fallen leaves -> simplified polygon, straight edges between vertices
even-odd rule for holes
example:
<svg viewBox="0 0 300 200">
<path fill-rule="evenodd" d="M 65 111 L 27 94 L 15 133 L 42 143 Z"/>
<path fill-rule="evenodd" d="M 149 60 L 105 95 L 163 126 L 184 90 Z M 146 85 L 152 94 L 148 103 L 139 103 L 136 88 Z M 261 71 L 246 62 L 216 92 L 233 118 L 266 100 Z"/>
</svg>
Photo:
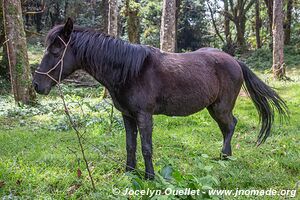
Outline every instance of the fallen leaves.
<svg viewBox="0 0 300 200">
<path fill-rule="evenodd" d="M 69 196 L 70 196 L 76 192 L 77 190 L 81 185 L 80 184 L 76 184 L 74 185 L 69 188 L 68 188 L 67 192 Z"/>
<path fill-rule="evenodd" d="M 77 170 L 77 176 L 79 179 L 82 175 L 82 173 L 79 167 Z"/>
</svg>

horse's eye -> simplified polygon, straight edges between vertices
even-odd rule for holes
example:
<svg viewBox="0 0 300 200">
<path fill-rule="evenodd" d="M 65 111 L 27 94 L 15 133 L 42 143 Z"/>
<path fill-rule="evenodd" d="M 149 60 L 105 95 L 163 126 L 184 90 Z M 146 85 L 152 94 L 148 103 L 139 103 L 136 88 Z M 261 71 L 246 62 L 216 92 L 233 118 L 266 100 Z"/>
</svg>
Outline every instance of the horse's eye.
<svg viewBox="0 0 300 200">
<path fill-rule="evenodd" d="M 55 55 L 53 56 L 58 56 L 60 53 L 61 49 L 57 47 L 53 47 L 49 49 L 51 51 L 49 52 Z"/>
</svg>

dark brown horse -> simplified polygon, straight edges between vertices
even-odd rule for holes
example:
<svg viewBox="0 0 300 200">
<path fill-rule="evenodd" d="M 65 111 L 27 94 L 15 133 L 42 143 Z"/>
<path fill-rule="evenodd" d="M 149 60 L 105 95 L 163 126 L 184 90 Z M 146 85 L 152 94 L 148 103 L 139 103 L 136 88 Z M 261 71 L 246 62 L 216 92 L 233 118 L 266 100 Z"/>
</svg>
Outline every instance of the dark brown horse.
<svg viewBox="0 0 300 200">
<path fill-rule="evenodd" d="M 186 116 L 207 108 L 211 116 L 218 124 L 223 135 L 223 141 L 222 156 L 228 156 L 232 154 L 230 143 L 237 121 L 232 112 L 234 105 L 243 83 L 258 111 L 262 126 L 258 138 L 258 144 L 264 142 L 269 135 L 274 118 L 274 110 L 278 111 L 280 115 L 286 116 L 287 108 L 283 100 L 268 86 L 261 81 L 246 65 L 225 53 L 213 48 L 204 48 L 194 52 L 186 53 L 167 53 L 148 46 L 131 44 L 96 31 L 73 26 L 72 20 L 68 19 L 66 24 L 55 27 L 49 32 L 46 40 L 47 44 L 47 50 L 37 71 L 34 76 L 33 84 L 37 92 L 41 94 L 48 94 L 53 86 L 68 76 L 76 70 L 81 69 L 85 70 L 108 89 L 115 106 L 123 115 L 126 132 L 127 170 L 133 170 L 136 165 L 136 145 L 138 129 L 141 137 L 142 147 L 142 153 L 144 157 L 146 172 L 146 178 L 152 178 L 154 174 L 152 159 L 152 116 L 156 114 L 164 114 L 170 116 Z"/>
</svg>

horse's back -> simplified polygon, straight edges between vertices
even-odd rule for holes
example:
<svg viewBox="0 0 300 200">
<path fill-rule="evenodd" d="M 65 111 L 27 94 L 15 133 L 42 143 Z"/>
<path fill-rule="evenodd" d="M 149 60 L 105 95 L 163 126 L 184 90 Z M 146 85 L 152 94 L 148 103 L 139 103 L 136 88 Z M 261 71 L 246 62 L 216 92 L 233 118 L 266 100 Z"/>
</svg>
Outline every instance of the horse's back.
<svg viewBox="0 0 300 200">
<path fill-rule="evenodd" d="M 224 79 L 224 75 L 230 76 L 225 79 L 230 79 L 235 82 L 235 81 L 240 82 L 241 79 L 243 79 L 242 75 L 242 71 L 240 66 L 234 57 L 218 49 L 209 47 L 205 47 L 192 52 L 182 53 L 165 53 L 161 62 L 162 66 L 160 67 L 168 72 L 173 71 L 178 71 L 178 76 L 182 75 L 185 79 L 187 73 L 194 77 L 199 77 L 204 76 L 210 78 L 214 78 L 216 74 L 218 79 Z M 184 71 L 184 74 L 179 73 Z"/>
</svg>

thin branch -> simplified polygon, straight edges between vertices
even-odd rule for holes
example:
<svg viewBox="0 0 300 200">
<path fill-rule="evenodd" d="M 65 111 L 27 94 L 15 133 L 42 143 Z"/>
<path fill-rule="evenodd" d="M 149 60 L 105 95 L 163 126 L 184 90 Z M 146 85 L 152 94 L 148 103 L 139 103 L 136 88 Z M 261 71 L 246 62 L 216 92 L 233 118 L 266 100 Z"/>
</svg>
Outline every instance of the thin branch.
<svg viewBox="0 0 300 200">
<path fill-rule="evenodd" d="M 114 107 L 112 104 L 111 106 L 110 119 L 109 132 L 111 132 L 113 125 L 114 109 Z"/>
<path fill-rule="evenodd" d="M 64 82 L 75 84 L 77 87 L 96 87 L 100 85 L 97 83 L 92 83 L 84 82 L 73 79 L 65 79 Z"/>
<path fill-rule="evenodd" d="M 85 151 L 83 147 L 82 138 L 80 133 L 76 126 L 76 125 L 72 119 L 68 108 L 66 104 L 65 100 L 60 84 L 56 85 L 58 86 L 59 94 L 63 102 L 64 109 L 65 113 L 69 120 L 72 127 L 76 134 L 80 148 L 83 160 L 84 160 L 89 176 L 94 191 L 96 190 L 93 178 L 88 163 L 85 153 Z"/>
<path fill-rule="evenodd" d="M 232 14 L 227 11 L 223 10 L 225 11 L 223 11 L 219 13 L 226 17 L 230 20 L 234 22 L 235 22 L 235 18 Z"/>
<path fill-rule="evenodd" d="M 27 14 L 31 14 L 32 15 L 42 13 L 45 11 L 43 10 L 39 10 L 41 11 L 29 11 L 24 13 Z"/>
<path fill-rule="evenodd" d="M 223 38 L 220 34 L 215 21 L 212 9 L 209 3 L 210 2 L 206 2 L 210 11 L 212 22 L 216 32 L 217 36 L 220 38 L 223 43 L 225 43 L 224 39 Z"/>
<path fill-rule="evenodd" d="M 30 34 L 39 36 L 43 36 L 45 35 L 35 32 L 31 31 L 27 29 L 25 29 L 25 32 Z"/>
<path fill-rule="evenodd" d="M 251 0 L 253 1 L 250 1 L 248 5 L 246 7 L 244 11 L 246 14 L 247 12 L 252 6 L 255 2 L 255 0 Z"/>
<path fill-rule="evenodd" d="M 26 14 L 31 14 L 32 15 L 37 14 L 44 13 L 44 12 L 46 8 L 45 4 L 44 3 L 42 10 L 36 11 L 30 11 L 23 13 Z"/>
<path fill-rule="evenodd" d="M 233 0 L 229 0 L 230 8 L 232 13 L 234 13 L 234 5 Z"/>
</svg>

